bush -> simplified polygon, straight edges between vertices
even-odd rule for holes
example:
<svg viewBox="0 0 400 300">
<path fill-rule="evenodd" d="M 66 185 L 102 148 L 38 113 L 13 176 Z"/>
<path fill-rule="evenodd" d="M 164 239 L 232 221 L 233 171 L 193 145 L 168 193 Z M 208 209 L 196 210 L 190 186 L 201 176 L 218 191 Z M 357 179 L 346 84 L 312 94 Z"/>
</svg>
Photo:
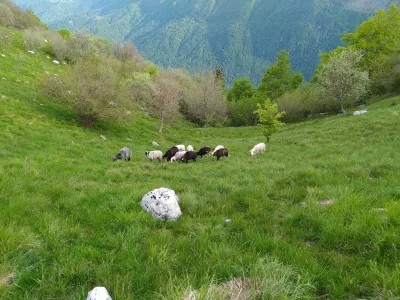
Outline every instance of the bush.
<svg viewBox="0 0 400 300">
<path fill-rule="evenodd" d="M 15 21 L 14 19 L 14 15 L 10 8 L 5 4 L 4 3 L 0 3 L 0 25 L 7 27 L 12 26 L 13 26 Z"/>
<path fill-rule="evenodd" d="M 26 50 L 37 51 L 43 47 L 45 42 L 44 43 L 45 38 L 42 31 L 37 28 L 30 28 L 23 31 L 23 36 Z"/>
<path fill-rule="evenodd" d="M 54 76 L 49 76 L 45 81 L 43 85 L 43 90 L 45 95 L 52 97 L 70 105 L 84 124 L 85 127 L 92 127 L 98 118 L 121 118 L 125 116 L 129 116 L 132 105 L 122 96 L 117 79 L 116 75 L 108 64 L 100 62 L 88 61 L 78 61 L 70 72 L 60 79 Z"/>
<path fill-rule="evenodd" d="M 12 36 L 7 30 L 0 28 L 0 48 L 5 50 L 12 41 Z"/>
<path fill-rule="evenodd" d="M 340 106 L 336 103 L 331 101 L 326 100 L 313 85 L 305 85 L 291 92 L 288 92 L 281 96 L 276 102 L 278 106 L 279 111 L 285 111 L 285 115 L 281 118 L 285 122 L 292 122 L 301 120 L 308 117 L 310 115 L 315 115 L 321 113 L 333 112 L 337 112 L 340 110 Z"/>
</svg>

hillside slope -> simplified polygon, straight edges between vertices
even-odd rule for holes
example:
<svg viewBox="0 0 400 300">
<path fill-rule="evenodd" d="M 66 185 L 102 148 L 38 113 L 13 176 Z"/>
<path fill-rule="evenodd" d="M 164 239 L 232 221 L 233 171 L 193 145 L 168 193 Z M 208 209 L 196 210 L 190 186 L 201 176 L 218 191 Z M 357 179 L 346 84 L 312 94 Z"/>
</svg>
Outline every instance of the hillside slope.
<svg viewBox="0 0 400 300">
<path fill-rule="evenodd" d="M 210 284 L 219 284 L 242 276 L 249 293 L 261 292 L 266 299 L 359 298 L 386 299 L 400 297 L 399 239 L 400 189 L 398 182 L 400 163 L 398 159 L 400 118 L 400 98 L 392 98 L 368 106 L 368 114 L 358 116 L 331 116 L 287 126 L 273 137 L 266 153 L 252 157 L 248 150 L 263 139 L 260 127 L 238 128 L 166 128 L 162 136 L 156 133 L 156 122 L 150 118 L 139 118 L 129 123 L 101 121 L 93 129 L 82 129 L 76 120 L 76 114 L 40 95 L 39 83 L 44 73 L 61 74 L 67 66 L 54 64 L 44 54 L 23 52 L 21 34 L 9 31 L 14 37 L 12 44 L 0 55 L 0 94 L 0 299 L 84 299 L 93 286 L 106 286 L 114 299 L 180 299 L 190 289 L 196 289 L 206 299 L 216 299 L 209 295 Z M 230 157 L 217 162 L 208 156 L 190 164 L 147 162 L 143 152 L 151 149 L 154 140 L 160 143 L 163 151 L 177 143 L 192 144 L 197 150 L 200 146 L 223 144 L 230 150 Z M 174 189 L 180 197 L 183 215 L 178 222 L 159 222 L 141 210 L 139 203 L 145 192 L 162 186 Z M 110 160 L 122 146 L 133 148 L 132 162 L 114 162 Z"/>
<path fill-rule="evenodd" d="M 300 71 L 309 79 L 319 61 L 318 53 L 336 48 L 340 43 L 341 33 L 352 31 L 377 8 L 386 8 L 391 1 L 363 1 L 347 0 L 335 1 L 309 0 L 301 1 L 255 0 L 243 2 L 239 0 L 165 1 L 150 0 L 142 1 L 81 1 L 64 1 L 18 0 L 17 3 L 25 7 L 30 7 L 47 23 L 58 28 L 65 27 L 73 30 L 88 29 L 97 35 L 120 41 L 132 40 L 143 54 L 152 61 L 165 67 L 182 67 L 194 72 L 221 65 L 229 86 L 236 78 L 248 76 L 255 83 L 259 82 L 266 67 L 276 59 L 276 53 L 283 49 L 290 50 L 294 69 Z"/>
</svg>

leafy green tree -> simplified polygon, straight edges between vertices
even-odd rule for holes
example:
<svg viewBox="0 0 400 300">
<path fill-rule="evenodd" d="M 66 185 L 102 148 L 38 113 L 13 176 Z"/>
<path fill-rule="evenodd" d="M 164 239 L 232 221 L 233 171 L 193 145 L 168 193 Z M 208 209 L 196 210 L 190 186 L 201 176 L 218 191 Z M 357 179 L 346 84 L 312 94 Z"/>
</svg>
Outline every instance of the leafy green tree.
<svg viewBox="0 0 400 300">
<path fill-rule="evenodd" d="M 268 97 L 262 104 L 257 103 L 257 110 L 253 111 L 257 115 L 260 124 L 264 126 L 263 134 L 268 142 L 270 142 L 271 137 L 278 129 L 285 124 L 279 120 L 284 114 L 284 112 L 279 112 L 278 107 L 276 103 L 272 103 Z"/>
<path fill-rule="evenodd" d="M 58 30 L 59 35 L 65 39 L 65 40 L 69 40 L 71 38 L 71 34 L 69 30 L 67 29 L 62 29 Z"/>
<path fill-rule="evenodd" d="M 247 99 L 252 97 L 256 92 L 256 90 L 251 82 L 249 78 L 243 78 L 241 79 L 235 80 L 233 85 L 231 89 L 228 91 L 227 96 L 227 100 L 230 102 L 234 101 L 238 101 L 243 98 Z"/>
<path fill-rule="evenodd" d="M 342 40 L 348 44 L 349 49 L 357 50 L 361 51 L 363 57 L 361 61 L 361 65 L 368 70 L 372 71 L 376 65 L 375 62 L 380 59 L 380 55 L 389 55 L 393 53 L 399 53 L 400 49 L 400 9 L 396 4 L 392 4 L 388 10 L 378 10 L 375 15 L 368 20 L 364 22 L 357 28 L 355 32 L 345 34 Z"/>
<path fill-rule="evenodd" d="M 323 65 L 319 75 L 317 84 L 321 89 L 324 95 L 330 99 L 337 101 L 341 108 L 342 114 L 347 114 L 345 107 L 348 105 L 356 103 L 361 97 L 367 93 L 369 85 L 369 77 L 367 71 L 362 71 L 359 66 L 362 56 L 359 51 L 346 50 L 338 55 L 331 58 L 328 62 Z"/>
<path fill-rule="evenodd" d="M 259 87 L 259 91 L 267 97 L 274 100 L 288 91 L 296 89 L 303 81 L 303 77 L 301 73 L 291 71 L 290 56 L 289 52 L 286 49 L 278 53 L 277 61 L 275 63 L 268 67 L 263 77 Z"/>
</svg>

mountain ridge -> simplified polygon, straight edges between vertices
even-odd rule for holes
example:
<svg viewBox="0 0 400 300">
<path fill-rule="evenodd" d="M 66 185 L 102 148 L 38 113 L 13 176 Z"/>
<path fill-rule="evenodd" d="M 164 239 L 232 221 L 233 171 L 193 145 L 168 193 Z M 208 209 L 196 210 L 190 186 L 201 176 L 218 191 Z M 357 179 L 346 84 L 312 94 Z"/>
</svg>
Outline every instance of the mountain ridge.
<svg viewBox="0 0 400 300">
<path fill-rule="evenodd" d="M 176 1 L 136 0 L 128 0 L 112 3 L 100 0 L 68 2 L 52 2 L 40 0 L 19 0 L 18 4 L 30 8 L 52 27 L 67 28 L 71 30 L 88 29 L 95 34 L 116 41 L 133 41 L 139 50 L 147 58 L 164 67 L 185 68 L 193 73 L 221 66 L 228 84 L 241 77 L 249 77 L 253 83 L 258 84 L 267 66 L 273 62 L 278 52 L 286 48 L 291 54 L 293 69 L 302 72 L 306 79 L 310 79 L 319 61 L 318 53 L 332 50 L 339 45 L 342 32 L 351 32 L 363 21 L 367 19 L 375 8 L 387 8 L 391 1 L 344 0 L 336 1 L 307 0 L 301 2 L 290 0 L 283 4 L 277 0 L 264 1 L 254 0 L 243 3 L 238 0 L 216 0 L 208 1 L 180 0 Z"/>
</svg>

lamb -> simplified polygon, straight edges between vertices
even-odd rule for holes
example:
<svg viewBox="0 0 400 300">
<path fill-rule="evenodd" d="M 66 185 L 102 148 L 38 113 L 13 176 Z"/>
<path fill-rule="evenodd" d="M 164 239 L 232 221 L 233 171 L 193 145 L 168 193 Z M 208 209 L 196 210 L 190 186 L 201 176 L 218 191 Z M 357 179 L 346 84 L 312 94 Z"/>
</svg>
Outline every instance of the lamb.
<svg viewBox="0 0 400 300">
<path fill-rule="evenodd" d="M 213 157 L 215 156 L 217 158 L 217 162 L 221 157 L 225 156 L 228 157 L 229 155 L 228 150 L 225 148 L 222 148 L 218 149 L 218 150 L 214 152 Z"/>
<path fill-rule="evenodd" d="M 205 155 L 209 154 L 211 150 L 212 149 L 208 146 L 204 146 L 206 147 L 202 147 L 197 153 L 197 155 L 203 157 Z"/>
<path fill-rule="evenodd" d="M 192 145 L 188 145 L 187 147 L 187 151 L 193 151 L 193 146 Z"/>
<path fill-rule="evenodd" d="M 123 147 L 119 152 L 113 159 L 113 161 L 122 160 L 126 160 L 130 161 L 132 154 L 132 150 L 127 147 Z"/>
<path fill-rule="evenodd" d="M 152 161 L 155 159 L 158 159 L 161 163 L 163 156 L 163 155 L 161 151 L 157 150 L 152 150 L 154 151 L 147 151 L 145 152 L 146 158 Z"/>
<path fill-rule="evenodd" d="M 264 143 L 260 143 L 256 145 L 249 151 L 251 154 L 253 156 L 258 153 L 261 152 L 265 152 L 266 146 L 266 144 Z"/>
<path fill-rule="evenodd" d="M 218 145 L 218 147 L 217 145 L 212 153 L 212 156 L 214 156 L 214 153 L 220 149 L 224 148 L 224 146 L 222 145 Z"/>
<path fill-rule="evenodd" d="M 184 156 L 186 152 L 187 151 L 181 151 L 177 152 L 171 159 L 171 162 L 178 161 L 182 160 L 182 159 Z"/>
<path fill-rule="evenodd" d="M 197 156 L 197 152 L 192 151 L 188 151 L 184 154 L 184 158 L 183 156 L 182 161 L 188 163 L 189 159 L 190 160 L 196 161 Z"/>
<path fill-rule="evenodd" d="M 180 151 L 185 151 L 186 150 L 184 145 L 176 145 L 175 148 L 176 146 L 179 150 Z"/>
<path fill-rule="evenodd" d="M 171 159 L 179 150 L 178 148 L 174 146 L 175 147 L 170 148 L 163 156 L 163 158 L 167 158 L 167 161 L 170 161 Z"/>
</svg>

